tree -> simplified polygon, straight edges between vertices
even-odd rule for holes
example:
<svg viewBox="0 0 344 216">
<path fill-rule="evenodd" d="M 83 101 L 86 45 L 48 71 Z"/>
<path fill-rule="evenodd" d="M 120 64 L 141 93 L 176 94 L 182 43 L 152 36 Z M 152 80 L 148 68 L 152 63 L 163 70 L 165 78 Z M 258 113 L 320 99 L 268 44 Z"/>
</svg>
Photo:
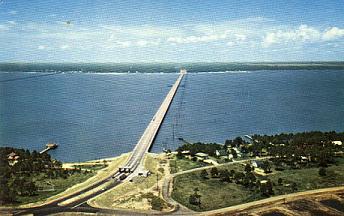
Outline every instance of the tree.
<svg viewBox="0 0 344 216">
<path fill-rule="evenodd" d="M 251 168 L 250 164 L 246 164 L 245 167 L 245 172 L 248 173 L 252 171 L 252 166 Z"/>
<path fill-rule="evenodd" d="M 236 172 L 234 176 L 235 181 L 237 184 L 241 183 L 243 179 L 245 176 L 242 172 Z"/>
<path fill-rule="evenodd" d="M 212 179 L 213 178 L 214 178 L 218 176 L 218 169 L 215 167 L 213 167 L 210 172 L 211 172 Z"/>
<path fill-rule="evenodd" d="M 27 182 L 25 186 L 27 191 L 27 194 L 30 196 L 36 195 L 35 194 L 37 190 L 37 188 L 35 184 L 31 181 L 29 182 Z"/>
<path fill-rule="evenodd" d="M 200 174 L 200 177 L 203 179 L 208 179 L 208 172 L 204 169 L 203 169 Z"/>
<path fill-rule="evenodd" d="M 228 170 L 226 169 L 221 170 L 219 171 L 219 175 L 222 181 L 229 182 L 231 182 L 230 174 Z"/>
<path fill-rule="evenodd" d="M 251 172 L 247 173 L 245 177 L 248 181 L 250 187 L 253 187 L 255 184 L 257 179 L 255 175 Z"/>
<path fill-rule="evenodd" d="M 324 167 L 320 167 L 319 170 L 319 172 L 318 172 L 320 176 L 326 176 L 327 172 L 326 174 L 326 168 Z"/>
<path fill-rule="evenodd" d="M 237 147 L 238 147 L 244 143 L 243 139 L 240 137 L 236 137 L 233 141 L 233 145 Z"/>
<path fill-rule="evenodd" d="M 181 150 L 178 150 L 177 153 L 176 157 L 178 158 L 176 159 L 181 159 L 185 156 L 183 155 Z"/>
<path fill-rule="evenodd" d="M 230 170 L 229 175 L 231 178 L 234 178 L 235 174 L 235 172 L 232 168 L 232 170 Z"/>
<path fill-rule="evenodd" d="M 265 173 L 267 173 L 271 172 L 271 165 L 269 161 L 265 160 L 266 161 L 263 161 L 262 167 Z"/>
<path fill-rule="evenodd" d="M 267 185 L 267 191 L 268 195 L 273 195 L 274 194 L 273 189 L 273 185 L 270 179 L 269 181 L 268 179 L 267 183 L 266 187 Z"/>
<path fill-rule="evenodd" d="M 281 185 L 282 185 L 283 181 L 283 179 L 282 178 L 278 178 L 278 184 Z"/>
<path fill-rule="evenodd" d="M 269 196 L 274 194 L 273 189 L 273 185 L 271 181 L 269 180 L 265 181 L 267 182 L 261 182 L 260 185 L 260 190 L 261 194 L 265 196 Z"/>
<path fill-rule="evenodd" d="M 233 149 L 231 149 L 231 153 L 233 156 L 233 158 L 237 158 L 238 157 L 237 152 Z"/>
<path fill-rule="evenodd" d="M 201 196 L 202 195 L 198 194 L 199 189 L 197 187 L 195 188 L 194 189 L 194 193 L 189 196 L 189 203 L 193 205 L 198 205 L 200 208 L 201 202 Z"/>
<path fill-rule="evenodd" d="M 234 141 L 230 140 L 226 140 L 225 143 L 225 145 L 223 146 L 227 147 L 225 148 L 232 147 L 232 142 Z"/>
<path fill-rule="evenodd" d="M 153 196 L 153 198 L 152 198 L 150 203 L 152 207 L 153 210 L 161 211 L 162 210 L 164 205 L 163 202 L 159 197 Z"/>
</svg>

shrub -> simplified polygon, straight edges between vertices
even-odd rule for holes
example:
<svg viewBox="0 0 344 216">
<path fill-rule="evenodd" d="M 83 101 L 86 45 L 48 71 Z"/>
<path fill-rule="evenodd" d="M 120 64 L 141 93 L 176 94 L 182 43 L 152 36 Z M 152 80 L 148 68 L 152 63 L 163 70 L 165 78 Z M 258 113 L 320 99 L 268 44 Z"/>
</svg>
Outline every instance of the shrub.
<svg viewBox="0 0 344 216">
<path fill-rule="evenodd" d="M 319 175 L 322 176 L 326 176 L 326 169 L 324 167 L 320 167 L 319 170 Z"/>
</svg>

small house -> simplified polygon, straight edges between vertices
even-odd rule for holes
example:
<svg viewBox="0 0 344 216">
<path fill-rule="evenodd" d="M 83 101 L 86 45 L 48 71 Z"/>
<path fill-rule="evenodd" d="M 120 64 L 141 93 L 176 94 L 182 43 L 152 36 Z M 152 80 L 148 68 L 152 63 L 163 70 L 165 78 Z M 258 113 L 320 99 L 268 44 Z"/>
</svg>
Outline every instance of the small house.
<svg viewBox="0 0 344 216">
<path fill-rule="evenodd" d="M 10 152 L 12 153 L 8 154 L 8 160 L 13 160 L 11 161 L 15 160 L 18 160 L 19 159 L 19 155 L 18 155 L 14 152 Z"/>
<path fill-rule="evenodd" d="M 332 144 L 340 146 L 342 146 L 342 141 L 332 141 Z"/>
<path fill-rule="evenodd" d="M 217 157 L 227 157 L 228 155 L 226 150 L 224 149 L 219 149 L 221 150 L 216 150 L 215 153 Z"/>
<path fill-rule="evenodd" d="M 268 152 L 266 148 L 262 148 L 261 152 L 261 156 L 267 156 L 268 154 Z"/>
<path fill-rule="evenodd" d="M 254 168 L 262 169 L 264 166 L 262 161 L 257 160 L 253 160 L 252 159 L 251 164 Z"/>
<path fill-rule="evenodd" d="M 11 152 L 11 153 L 7 155 L 8 162 L 10 166 L 12 166 L 17 163 L 20 156 L 14 152 Z"/>
<path fill-rule="evenodd" d="M 238 157 L 242 157 L 241 151 L 236 147 L 235 147 L 232 149 L 236 152 L 237 156 Z"/>
<path fill-rule="evenodd" d="M 201 160 L 204 160 L 209 158 L 209 155 L 205 153 L 201 153 L 200 151 L 200 153 L 196 153 L 195 156 Z"/>
<path fill-rule="evenodd" d="M 185 150 L 181 152 L 183 155 L 190 155 L 190 151 L 189 150 Z"/>
</svg>

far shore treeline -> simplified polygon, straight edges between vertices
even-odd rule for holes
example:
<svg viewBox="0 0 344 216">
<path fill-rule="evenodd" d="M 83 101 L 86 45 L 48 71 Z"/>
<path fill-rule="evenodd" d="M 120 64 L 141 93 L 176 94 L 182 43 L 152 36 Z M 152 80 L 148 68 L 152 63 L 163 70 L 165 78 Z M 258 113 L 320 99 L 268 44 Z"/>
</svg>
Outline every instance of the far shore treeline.
<svg viewBox="0 0 344 216">
<path fill-rule="evenodd" d="M 188 72 L 212 72 L 235 71 L 246 71 L 269 70 L 328 70 L 332 69 L 337 70 L 344 70 L 344 62 L 252 62 L 212 63 L 197 63 L 0 63 L 0 72 L 45 72 L 49 73 L 54 72 L 73 72 L 96 73 L 153 73 L 174 73 L 179 72 L 180 68 L 186 68 Z"/>
</svg>

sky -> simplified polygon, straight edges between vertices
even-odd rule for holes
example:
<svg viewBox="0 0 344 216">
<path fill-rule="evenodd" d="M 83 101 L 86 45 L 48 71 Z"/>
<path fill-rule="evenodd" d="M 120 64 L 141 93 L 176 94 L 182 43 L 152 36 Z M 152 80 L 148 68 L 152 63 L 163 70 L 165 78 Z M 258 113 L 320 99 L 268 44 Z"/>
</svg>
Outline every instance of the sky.
<svg viewBox="0 0 344 216">
<path fill-rule="evenodd" d="M 280 0 L 254 0 L 250 1 L 242 0 L 233 1 L 221 0 L 174 0 L 156 1 L 136 0 L 92 0 L 85 1 L 57 0 L 0 0 L 0 62 L 239 62 L 272 61 L 344 61 L 344 0 L 316 0 L 312 1 Z"/>
</svg>

